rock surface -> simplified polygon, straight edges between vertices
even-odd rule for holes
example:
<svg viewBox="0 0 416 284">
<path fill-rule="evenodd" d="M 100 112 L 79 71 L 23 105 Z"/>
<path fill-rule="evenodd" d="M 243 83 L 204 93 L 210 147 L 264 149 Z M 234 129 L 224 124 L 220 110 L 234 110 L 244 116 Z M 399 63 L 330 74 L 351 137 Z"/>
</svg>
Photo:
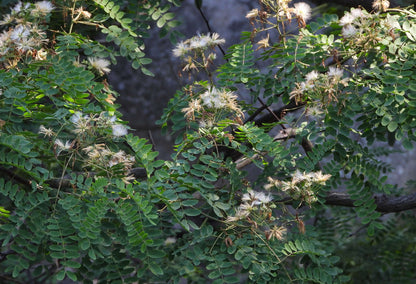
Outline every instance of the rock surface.
<svg viewBox="0 0 416 284">
<path fill-rule="evenodd" d="M 131 68 L 129 63 L 121 59 L 113 70 L 109 78 L 112 85 L 120 94 L 117 102 L 122 106 L 120 110 L 124 115 L 124 119 L 130 122 L 130 126 L 135 129 L 138 135 L 149 139 L 153 137 L 155 149 L 160 152 L 162 158 L 166 158 L 170 155 L 171 149 L 170 137 L 163 137 L 155 123 L 161 116 L 164 108 L 175 93 L 179 89 L 185 84 L 184 79 L 179 77 L 180 63 L 178 59 L 172 56 L 173 45 L 167 37 L 163 38 L 159 37 L 157 29 L 154 29 L 149 39 L 146 39 L 146 55 L 154 61 L 146 67 L 155 74 L 154 78 L 146 76 Z M 246 13 L 257 6 L 257 2 L 249 0 L 240 0 L 238 1 L 203 1 L 202 9 L 210 24 L 212 31 L 219 33 L 221 37 L 226 39 L 225 49 L 239 40 L 241 32 L 251 28 L 245 18 Z M 181 7 L 174 9 L 177 19 L 183 23 L 179 28 L 180 32 L 185 35 L 183 39 L 189 38 L 199 33 L 204 34 L 209 32 L 208 28 L 195 5 L 193 0 L 185 0 Z"/>
</svg>

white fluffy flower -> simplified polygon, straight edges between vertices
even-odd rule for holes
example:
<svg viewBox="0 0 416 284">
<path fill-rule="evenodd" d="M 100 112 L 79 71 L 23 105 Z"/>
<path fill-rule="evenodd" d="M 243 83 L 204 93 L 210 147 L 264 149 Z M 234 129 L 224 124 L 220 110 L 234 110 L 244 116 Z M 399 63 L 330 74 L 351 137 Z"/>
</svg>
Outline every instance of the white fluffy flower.
<svg viewBox="0 0 416 284">
<path fill-rule="evenodd" d="M 170 245 L 175 244 L 177 240 L 175 240 L 177 239 L 173 237 L 169 237 L 164 241 L 164 245 L 166 246 Z"/>
<path fill-rule="evenodd" d="M 202 94 L 201 93 L 200 97 L 202 101 L 202 104 L 210 108 L 214 108 L 216 109 L 223 108 L 225 105 L 221 99 L 221 97 L 219 92 L 216 88 L 212 88 L 212 90 L 208 90 Z"/>
<path fill-rule="evenodd" d="M 12 8 L 12 12 L 18 13 L 19 12 L 22 10 L 22 2 L 20 1 Z"/>
<path fill-rule="evenodd" d="M 199 127 L 202 128 L 212 128 L 214 125 L 214 121 L 210 119 L 206 120 L 201 119 L 199 123 Z"/>
<path fill-rule="evenodd" d="M 112 134 L 117 137 L 119 137 L 127 135 L 128 131 L 126 127 L 124 125 L 120 124 L 116 124 L 112 125 Z"/>
<path fill-rule="evenodd" d="M 348 12 L 340 19 L 340 25 L 343 26 L 350 25 L 355 21 L 356 17 L 352 14 Z"/>
<path fill-rule="evenodd" d="M 13 22 L 14 20 L 14 16 L 13 18 L 10 14 L 6 14 L 3 18 L 4 19 L 0 20 L 0 25 L 7 25 Z"/>
<path fill-rule="evenodd" d="M 57 148 L 57 153 L 59 156 L 60 152 L 68 150 L 72 148 L 72 142 L 70 141 L 69 140 L 64 143 L 59 139 L 56 139 L 54 144 Z"/>
<path fill-rule="evenodd" d="M 272 201 L 273 197 L 269 194 L 266 195 L 265 193 L 261 192 L 256 196 L 258 202 L 261 204 L 266 204 Z"/>
<path fill-rule="evenodd" d="M 78 123 L 78 122 L 81 118 L 83 116 L 82 112 L 76 111 L 78 112 L 76 112 L 71 116 L 70 121 L 75 124 Z"/>
<path fill-rule="evenodd" d="M 4 32 L 0 34 L 0 56 L 5 54 L 9 51 L 10 47 L 9 47 L 8 43 L 10 39 L 10 34 L 8 32 L 2 31 Z"/>
<path fill-rule="evenodd" d="M 325 184 L 325 182 L 332 176 L 329 174 L 324 174 L 320 171 L 314 173 L 314 181 L 321 184 Z"/>
<path fill-rule="evenodd" d="M 204 50 L 208 48 L 209 47 L 213 47 L 217 45 L 224 44 L 225 40 L 221 38 L 220 38 L 219 34 L 215 33 L 210 34 L 206 35 L 197 35 L 185 41 L 181 42 L 179 42 L 173 50 L 173 52 L 174 56 L 178 57 L 182 57 L 190 51 L 195 50 Z"/>
<path fill-rule="evenodd" d="M 246 14 L 246 18 L 251 19 L 256 18 L 259 14 L 259 10 L 257 9 L 253 9 Z"/>
<path fill-rule="evenodd" d="M 306 74 L 305 78 L 307 82 L 312 81 L 312 82 L 316 80 L 316 78 L 317 80 L 319 76 L 319 72 L 318 72 L 314 70 L 315 71 L 312 71 L 307 74 Z"/>
<path fill-rule="evenodd" d="M 299 86 L 300 87 L 300 91 L 304 92 L 307 91 L 312 90 L 314 87 L 314 83 L 313 85 L 312 81 L 308 81 L 304 82 L 301 82 Z"/>
<path fill-rule="evenodd" d="M 37 133 L 42 134 L 47 137 L 51 137 L 51 136 L 55 135 L 55 134 L 52 129 L 48 128 L 44 127 L 46 126 L 41 125 L 39 128 L 39 132 Z"/>
<path fill-rule="evenodd" d="M 236 209 L 236 211 L 235 216 L 228 216 L 226 220 L 226 222 L 236 222 L 240 220 L 244 219 L 250 215 L 250 211 L 242 208 L 242 205 L 240 205 L 240 207 Z"/>
<path fill-rule="evenodd" d="M 30 3 L 27 3 L 23 6 L 22 2 L 20 1 L 14 6 L 16 7 L 12 8 L 12 14 L 15 14 L 25 10 L 29 8 L 30 7 Z"/>
<path fill-rule="evenodd" d="M 324 112 L 322 108 L 316 105 L 309 107 L 306 109 L 306 116 L 310 117 L 314 117 L 317 118 L 321 117 Z"/>
<path fill-rule="evenodd" d="M 272 198 L 270 194 L 266 195 L 264 192 L 260 192 L 254 191 L 250 189 L 248 192 L 243 195 L 242 200 L 242 201 L 247 202 L 251 205 L 259 205 L 266 204 L 272 201 Z"/>
<path fill-rule="evenodd" d="M 30 34 L 30 29 L 27 27 L 23 25 L 19 25 L 14 29 L 13 29 L 10 35 L 10 39 L 17 42 L 22 41 L 22 40 L 27 38 Z"/>
<path fill-rule="evenodd" d="M 310 5 L 304 2 L 301 2 L 294 4 L 294 9 L 293 11 L 296 16 L 302 19 L 306 22 L 307 21 L 311 18 L 311 9 Z"/>
<path fill-rule="evenodd" d="M 35 8 L 30 12 L 34 15 L 46 15 L 51 12 L 54 8 L 54 6 L 51 2 L 47 1 L 41 1 L 35 3 Z"/>
<path fill-rule="evenodd" d="M 338 80 L 342 78 L 343 74 L 343 70 L 339 68 L 331 66 L 330 65 L 329 70 L 327 75 L 330 77 L 335 78 L 333 79 Z"/>
<path fill-rule="evenodd" d="M 107 67 L 111 64 L 110 63 L 108 60 L 100 58 L 96 58 L 94 57 L 92 58 L 88 58 L 89 64 L 90 62 L 91 67 L 98 71 L 100 75 L 104 75 L 104 73 L 109 73 L 111 70 Z"/>
<path fill-rule="evenodd" d="M 365 16 L 363 12 L 360 8 L 352 8 L 350 12 L 353 17 L 356 18 L 361 18 L 365 17 Z"/>
<path fill-rule="evenodd" d="M 357 30 L 354 26 L 350 25 L 347 25 L 342 28 L 342 34 L 344 38 L 350 38 L 357 34 Z"/>
<path fill-rule="evenodd" d="M 306 179 L 305 174 L 300 171 L 301 170 L 295 169 L 297 170 L 293 173 L 292 178 L 292 183 L 295 184 L 302 181 Z"/>
<path fill-rule="evenodd" d="M 176 57 L 181 57 L 185 55 L 189 50 L 189 46 L 185 43 L 182 41 L 183 42 L 179 42 L 173 50 L 173 55 Z"/>
<path fill-rule="evenodd" d="M 24 37 L 17 41 L 16 43 L 17 49 L 22 52 L 25 52 L 34 49 L 35 45 L 36 47 L 36 41 L 32 38 L 28 38 Z"/>
<path fill-rule="evenodd" d="M 208 44 L 210 40 L 209 36 L 205 35 L 199 35 L 190 39 L 189 46 L 192 49 L 202 49 L 208 46 Z"/>
<path fill-rule="evenodd" d="M 220 38 L 219 34 L 217 33 L 212 33 L 210 37 L 209 36 L 208 44 L 212 46 L 224 44 L 225 43 L 225 39 Z"/>
</svg>

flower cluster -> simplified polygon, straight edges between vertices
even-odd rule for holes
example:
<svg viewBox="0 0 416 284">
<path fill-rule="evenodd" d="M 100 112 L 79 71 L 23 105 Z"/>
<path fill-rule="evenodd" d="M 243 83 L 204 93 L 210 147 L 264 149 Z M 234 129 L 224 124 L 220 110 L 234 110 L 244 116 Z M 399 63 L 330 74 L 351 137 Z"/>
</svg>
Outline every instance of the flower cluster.
<svg viewBox="0 0 416 284">
<path fill-rule="evenodd" d="M 372 6 L 376 11 L 380 11 L 384 12 L 389 8 L 390 4 L 391 3 L 387 0 L 375 0 L 372 5 Z"/>
<path fill-rule="evenodd" d="M 86 10 L 85 9 L 84 7 L 81 7 L 77 9 L 76 8 L 75 13 L 76 15 L 74 19 L 74 22 L 76 22 L 81 19 L 90 19 L 92 16 L 92 14 Z"/>
<path fill-rule="evenodd" d="M 190 100 L 188 107 L 182 109 L 185 115 L 188 120 L 195 120 L 197 114 L 199 114 L 200 119 L 200 123 L 202 127 L 212 127 L 217 119 L 221 119 L 221 115 L 231 113 L 238 117 L 242 117 L 243 113 L 239 106 L 237 102 L 237 95 L 232 92 L 224 90 L 220 90 L 214 87 L 212 87 L 204 92 L 197 97 Z"/>
<path fill-rule="evenodd" d="M 284 235 L 286 234 L 287 230 L 284 226 L 278 226 L 274 225 L 273 228 L 265 231 L 265 235 L 267 240 L 273 239 L 282 240 L 284 239 Z"/>
<path fill-rule="evenodd" d="M 101 76 L 107 73 L 111 73 L 109 72 L 111 71 L 109 67 L 110 63 L 108 60 L 101 58 L 90 57 L 88 60 L 90 67 L 97 72 L 98 72 L 100 76 Z"/>
<path fill-rule="evenodd" d="M 273 199 L 271 195 L 266 193 L 249 189 L 242 197 L 242 204 L 240 204 L 233 216 L 228 216 L 225 222 L 231 226 L 228 228 L 236 228 L 243 222 L 243 227 L 249 225 L 252 230 L 259 230 L 264 233 L 267 240 L 276 239 L 282 241 L 287 230 L 284 226 L 275 224 L 276 218 L 272 216 L 272 209 L 276 207 L 272 202 Z"/>
<path fill-rule="evenodd" d="M 367 26 L 366 22 L 368 22 L 366 20 L 370 15 L 365 11 L 359 8 L 353 8 L 349 11 L 351 12 L 346 12 L 339 22 L 342 27 L 342 34 L 345 39 L 354 38 L 357 34 L 361 34 L 362 33 L 362 29 L 366 27 Z"/>
<path fill-rule="evenodd" d="M 173 55 L 177 57 L 184 57 L 185 55 L 192 54 L 195 52 L 199 52 L 204 51 L 210 48 L 214 48 L 214 47 L 225 43 L 224 39 L 220 38 L 219 34 L 215 33 L 205 35 L 197 35 L 191 38 L 184 41 L 179 42 L 173 50 Z"/>
<path fill-rule="evenodd" d="M 115 116 L 111 116 L 106 112 L 102 112 L 98 115 L 91 116 L 85 115 L 80 112 L 75 112 L 70 119 L 74 127 L 73 131 L 75 134 L 86 135 L 93 135 L 97 130 L 106 133 L 111 129 L 111 133 L 113 137 L 120 137 L 128 134 L 127 128 L 124 125 L 117 122 Z"/>
<path fill-rule="evenodd" d="M 248 192 L 243 195 L 242 199 L 243 203 L 238 207 L 234 216 L 228 216 L 226 222 L 228 223 L 235 222 L 241 220 L 247 219 L 252 213 L 256 211 L 265 217 L 269 216 L 269 212 L 271 212 L 272 205 L 271 207 L 272 196 L 263 192 L 254 191 L 249 188 Z"/>
<path fill-rule="evenodd" d="M 44 60 L 46 57 L 46 52 L 43 48 L 44 44 L 48 42 L 45 30 L 46 27 L 43 24 L 51 12 L 54 8 L 53 4 L 48 1 L 41 1 L 33 4 L 29 3 L 23 3 L 19 1 L 12 9 L 11 14 L 6 14 L 0 22 L 0 26 L 9 25 L 8 29 L 3 31 L 0 35 L 0 55 L 4 57 L 7 53 L 9 69 L 10 68 L 14 67 L 23 55 L 27 54 L 31 56 L 36 60 Z"/>
<path fill-rule="evenodd" d="M 86 166 L 91 166 L 99 171 L 103 171 L 107 174 L 111 172 L 113 174 L 117 173 L 117 171 L 109 171 L 114 167 L 121 169 L 120 176 L 125 183 L 129 183 L 130 181 L 134 179 L 134 176 L 130 175 L 130 171 L 135 163 L 135 158 L 132 156 L 125 153 L 124 151 L 120 150 L 116 152 L 111 151 L 105 144 L 94 144 L 93 146 L 89 146 L 82 149 L 88 156 L 86 160 Z"/>
<path fill-rule="evenodd" d="M 258 9 L 253 9 L 247 13 L 246 18 L 250 20 L 253 24 L 255 20 L 261 23 L 265 23 L 267 18 L 272 17 L 277 17 L 278 21 L 291 21 L 294 17 L 297 20 L 299 27 L 305 27 L 307 21 L 311 19 L 312 13 L 310 5 L 304 2 L 295 3 L 293 7 L 289 7 L 290 0 L 279 0 L 277 1 L 264 3 L 269 9 L 275 13 L 275 15 L 269 14 L 265 11 L 261 11 Z"/>
<path fill-rule="evenodd" d="M 43 125 L 40 125 L 38 133 L 50 138 L 55 137 L 53 144 L 54 151 L 56 156 L 59 156 L 61 152 L 65 152 L 70 150 L 74 148 L 75 140 L 71 141 L 72 140 L 68 140 L 64 142 L 61 139 L 57 138 L 57 133 L 54 132 L 51 128 L 47 128 Z"/>
<path fill-rule="evenodd" d="M 292 90 L 290 98 L 298 101 L 302 101 L 309 100 L 309 103 L 313 101 L 310 99 L 316 99 L 320 102 L 314 102 L 316 103 L 328 103 L 333 100 L 338 101 L 337 96 L 339 92 L 339 85 L 347 86 L 348 78 L 343 78 L 344 70 L 337 67 L 330 66 L 327 73 L 322 74 L 316 71 L 312 71 L 305 76 L 305 81 L 300 83 L 296 83 L 296 87 Z"/>
<path fill-rule="evenodd" d="M 53 144 L 54 153 L 56 158 L 64 153 L 67 153 L 67 162 L 74 161 L 73 166 L 83 168 L 87 167 L 95 172 L 95 176 L 118 177 L 127 184 L 134 178 L 131 174 L 131 170 L 135 162 L 134 156 L 128 154 L 121 150 L 113 151 L 106 143 L 110 137 L 111 140 L 127 134 L 127 128 L 122 124 L 118 122 L 116 116 L 112 116 L 107 112 L 103 112 L 93 115 L 86 115 L 81 112 L 75 112 L 64 125 L 69 125 L 69 131 L 73 133 L 72 139 L 61 140 L 62 134 L 57 133 L 50 128 L 40 125 L 38 133 L 50 139 L 49 141 Z M 60 131 L 64 130 L 61 127 Z M 78 161 L 81 163 L 74 163 Z"/>
<path fill-rule="evenodd" d="M 63 151 L 67 151 L 71 149 L 72 149 L 73 145 L 74 145 L 74 141 L 67 140 L 65 143 L 60 140 L 61 139 L 56 139 L 54 143 L 54 147 L 57 155 L 58 155 Z"/>
<path fill-rule="evenodd" d="M 111 131 L 111 137 L 118 137 L 123 136 L 127 134 L 127 128 L 123 125 L 116 122 L 116 116 L 109 116 L 107 112 L 102 112 L 98 115 L 90 116 L 84 115 L 80 112 L 76 112 L 70 117 L 70 121 L 73 127 L 72 132 L 77 135 L 77 141 L 81 143 L 88 143 L 88 141 L 83 141 L 82 137 L 88 138 L 89 137 L 95 137 L 98 131 L 101 134 L 106 134 Z M 39 129 L 38 133 L 50 138 L 55 137 L 54 143 L 54 147 L 58 155 L 63 151 L 67 151 L 73 148 L 74 142 L 69 140 L 65 142 L 58 138 L 55 138 L 59 135 L 50 128 L 46 128 L 45 126 L 41 125 Z"/>
<path fill-rule="evenodd" d="M 294 8 L 291 9 L 292 13 L 296 16 L 300 26 L 305 26 L 307 21 L 311 18 L 311 7 L 306 3 L 304 2 L 294 3 Z"/>
<path fill-rule="evenodd" d="M 231 110 L 238 111 L 239 110 L 237 106 L 236 100 L 237 96 L 234 93 L 223 90 L 219 90 L 212 86 L 211 90 L 208 90 L 201 94 L 200 97 L 202 104 L 208 108 L 219 109 L 226 108 Z"/>
<path fill-rule="evenodd" d="M 103 58 L 93 57 L 89 57 L 85 60 L 79 61 L 79 59 L 73 61 L 73 65 L 77 67 L 83 68 L 87 68 L 94 72 L 100 76 L 102 76 L 111 72 L 111 69 L 109 68 L 110 64 L 111 64 L 109 60 Z"/>
<path fill-rule="evenodd" d="M 283 181 L 269 177 L 268 182 L 264 187 L 268 190 L 273 187 L 279 188 L 285 193 L 292 197 L 295 200 L 300 200 L 310 204 L 317 201 L 316 192 L 316 186 L 320 186 L 325 185 L 326 181 L 332 176 L 328 174 L 324 174 L 320 171 L 307 173 L 296 170 L 296 172 L 292 175 L 292 179 L 289 181 Z"/>
<path fill-rule="evenodd" d="M 176 57 L 180 57 L 184 62 L 184 66 L 182 71 L 197 71 L 201 68 L 209 73 L 208 68 L 213 62 L 216 58 L 216 54 L 213 52 L 213 48 L 220 45 L 225 43 L 225 40 L 219 37 L 220 36 L 216 33 L 205 35 L 197 35 L 191 38 L 184 41 L 179 42 L 173 50 L 173 55 Z"/>
<path fill-rule="evenodd" d="M 44 127 L 46 126 L 41 125 L 39 128 L 39 134 L 43 134 L 46 137 L 51 137 L 56 135 L 54 131 L 52 129 L 48 128 Z"/>
<path fill-rule="evenodd" d="M 31 14 L 38 17 L 43 17 L 49 14 L 55 8 L 53 4 L 51 2 L 47 1 L 41 1 L 34 4 L 35 8 L 31 10 Z"/>
<path fill-rule="evenodd" d="M 102 138 L 116 138 L 127 134 L 127 128 L 123 125 L 117 122 L 115 116 L 110 116 L 106 111 L 96 115 L 85 115 L 80 112 L 76 112 L 69 118 L 70 131 L 76 135 L 73 140 L 68 140 L 64 141 L 58 138 L 59 134 L 54 132 L 51 128 L 47 128 L 42 125 L 39 128 L 39 133 L 51 139 L 56 158 L 63 152 L 69 152 L 74 159 L 77 157 L 81 159 L 85 166 L 92 166 L 97 169 L 109 171 L 111 169 L 114 175 L 112 167 L 119 164 L 123 165 L 122 169 L 123 173 L 127 176 L 130 169 L 134 163 L 134 157 L 125 154 L 122 150 L 115 153 L 108 149 L 107 145 L 96 141 L 106 141 Z M 83 149 L 87 156 L 83 155 L 79 156 L 81 152 L 77 150 Z M 127 182 L 130 178 L 122 179 Z M 120 167 L 116 169 L 120 170 Z"/>
</svg>

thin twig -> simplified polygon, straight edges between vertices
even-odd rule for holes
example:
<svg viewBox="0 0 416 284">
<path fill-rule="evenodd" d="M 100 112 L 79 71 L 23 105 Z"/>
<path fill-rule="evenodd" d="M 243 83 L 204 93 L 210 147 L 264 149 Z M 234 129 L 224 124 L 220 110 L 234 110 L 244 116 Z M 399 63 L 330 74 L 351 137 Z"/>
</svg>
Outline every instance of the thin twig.
<svg viewBox="0 0 416 284">
<path fill-rule="evenodd" d="M 281 264 L 284 271 L 291 282 L 292 282 L 292 280 L 289 273 L 287 269 L 284 265 L 282 261 L 270 245 L 254 230 L 252 230 L 255 234 L 266 246 L 272 253 L 274 255 L 278 262 L 278 264 Z"/>
<path fill-rule="evenodd" d="M 209 34 L 213 34 L 213 30 L 212 30 L 208 20 L 205 16 L 201 8 L 197 6 L 197 8 L 201 15 L 207 27 L 209 32 L 211 33 Z M 224 50 L 221 45 L 218 45 L 219 48 L 224 57 L 225 57 L 226 54 Z M 225 58 L 227 62 L 228 62 L 228 59 Z"/>
<path fill-rule="evenodd" d="M 257 108 L 257 109 L 244 123 L 245 125 L 248 121 L 249 122 L 255 119 L 255 117 L 259 114 L 265 109 L 266 109 L 267 106 L 265 105 L 260 106 L 262 107 Z"/>
<path fill-rule="evenodd" d="M 277 120 L 275 121 L 279 121 L 282 119 L 280 118 L 271 110 L 269 106 L 267 106 L 259 97 L 257 98 L 258 100 L 267 111 Z M 280 124 L 283 129 L 286 129 L 286 127 L 282 124 Z"/>
<path fill-rule="evenodd" d="M 153 150 L 157 149 L 155 148 L 156 144 L 155 143 L 150 129 L 148 129 L 148 133 L 149 139 L 152 145 L 152 150 Z"/>
</svg>

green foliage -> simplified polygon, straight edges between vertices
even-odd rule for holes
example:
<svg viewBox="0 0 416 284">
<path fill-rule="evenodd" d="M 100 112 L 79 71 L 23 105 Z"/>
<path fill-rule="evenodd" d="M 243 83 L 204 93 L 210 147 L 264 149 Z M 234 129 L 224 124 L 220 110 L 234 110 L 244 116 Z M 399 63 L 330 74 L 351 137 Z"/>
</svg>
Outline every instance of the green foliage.
<svg viewBox="0 0 416 284">
<path fill-rule="evenodd" d="M 249 82 L 254 85 L 257 83 L 254 80 L 255 76 L 258 71 L 251 67 L 255 64 L 255 58 L 253 55 L 253 46 L 247 41 L 246 43 L 235 45 L 230 47 L 229 52 L 224 58 L 229 61 L 219 69 L 219 73 L 218 78 L 220 79 L 219 83 L 226 86 L 232 86 L 238 83 L 247 83 Z M 225 70 L 227 72 L 220 72 Z"/>
<path fill-rule="evenodd" d="M 178 283 L 185 280 L 195 283 L 353 283 L 370 282 L 409 283 L 415 278 L 415 224 L 410 213 L 381 214 L 403 209 L 383 209 L 380 202 L 408 191 L 388 183 L 388 176 L 395 168 L 379 158 L 398 152 L 389 146 L 400 143 L 408 151 L 415 141 L 415 116 L 416 12 L 409 8 L 370 13 L 360 10 L 348 11 L 354 21 L 327 14 L 308 23 L 285 4 L 264 0 L 265 10 L 251 11 L 248 17 L 255 29 L 244 33 L 241 43 L 231 46 L 225 57 L 227 62 L 213 71 L 214 49 L 225 41 L 216 34 L 198 35 L 177 45 L 173 54 L 185 61 L 183 71 L 205 71 L 206 81 L 197 80 L 177 91 L 158 123 L 176 135 L 175 151 L 169 161 L 160 160 L 148 141 L 131 134 L 115 103 L 117 95 L 105 79 L 111 61 L 122 55 L 147 74 L 152 74 L 143 66 L 152 62 L 145 57 L 143 42 L 152 23 L 175 41 L 176 33 L 169 30 L 178 25 L 169 9 L 180 1 L 96 1 L 54 1 L 55 8 L 43 1 L 43 10 L 36 4 L 18 3 L 3 21 L 0 66 L 0 282 L 12 279 L 24 283 L 56 283 L 64 280 L 87 283 L 130 283 L 145 282 Z M 97 41 L 97 34 L 88 27 L 96 28 L 106 35 L 105 43 Z M 291 35 L 288 14 L 300 29 Z M 52 8 L 64 9 L 67 18 L 53 21 L 62 14 Z M 237 94 L 246 92 L 247 100 L 243 101 Z M 194 1 L 200 10 L 203 1 Z M 334 195 L 345 199 L 331 201 Z"/>
</svg>

